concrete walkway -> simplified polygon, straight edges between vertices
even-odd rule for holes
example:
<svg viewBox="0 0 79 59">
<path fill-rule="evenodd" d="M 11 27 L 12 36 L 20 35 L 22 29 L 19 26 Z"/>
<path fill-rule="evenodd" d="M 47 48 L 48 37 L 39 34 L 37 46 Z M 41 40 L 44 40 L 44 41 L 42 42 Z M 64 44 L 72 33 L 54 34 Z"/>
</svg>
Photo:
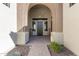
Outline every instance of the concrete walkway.
<svg viewBox="0 0 79 59">
<path fill-rule="evenodd" d="M 31 46 L 30 48 L 30 52 L 29 52 L 28 56 L 50 56 L 50 53 L 47 46 L 50 42 L 50 41 L 48 36 L 33 36 L 30 38 L 30 42 L 27 44 Z"/>
</svg>

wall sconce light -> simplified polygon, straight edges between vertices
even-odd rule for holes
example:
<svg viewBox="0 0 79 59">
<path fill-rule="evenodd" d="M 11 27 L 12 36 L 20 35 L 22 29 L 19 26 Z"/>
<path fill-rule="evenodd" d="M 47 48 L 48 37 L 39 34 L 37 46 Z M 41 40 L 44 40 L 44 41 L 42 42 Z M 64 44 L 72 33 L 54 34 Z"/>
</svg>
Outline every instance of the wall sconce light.
<svg viewBox="0 0 79 59">
<path fill-rule="evenodd" d="M 10 3 L 2 3 L 5 5 L 10 8 Z"/>
</svg>

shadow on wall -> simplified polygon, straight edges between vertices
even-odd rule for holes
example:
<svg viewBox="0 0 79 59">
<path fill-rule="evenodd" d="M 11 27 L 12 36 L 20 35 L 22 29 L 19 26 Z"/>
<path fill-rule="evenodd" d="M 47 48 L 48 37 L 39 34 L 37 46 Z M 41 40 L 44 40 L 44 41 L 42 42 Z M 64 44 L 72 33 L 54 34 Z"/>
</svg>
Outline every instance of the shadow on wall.
<svg viewBox="0 0 79 59">
<path fill-rule="evenodd" d="M 22 28 L 17 32 L 15 32 L 11 31 L 10 34 L 9 34 L 15 45 L 17 44 L 17 42 L 18 36 L 17 38 L 18 34 L 16 33 L 21 32 L 25 32 L 29 31 L 27 26 L 25 26 Z M 26 37 L 27 37 L 27 36 L 26 35 Z"/>
<path fill-rule="evenodd" d="M 17 31 L 20 32 L 29 32 L 30 37 L 32 33 L 32 28 L 27 27 L 29 26 L 25 26 L 23 27 L 19 30 Z"/>
<path fill-rule="evenodd" d="M 17 33 L 16 32 L 12 32 L 11 30 L 10 34 L 9 34 L 14 43 L 16 44 L 17 40 Z"/>
</svg>

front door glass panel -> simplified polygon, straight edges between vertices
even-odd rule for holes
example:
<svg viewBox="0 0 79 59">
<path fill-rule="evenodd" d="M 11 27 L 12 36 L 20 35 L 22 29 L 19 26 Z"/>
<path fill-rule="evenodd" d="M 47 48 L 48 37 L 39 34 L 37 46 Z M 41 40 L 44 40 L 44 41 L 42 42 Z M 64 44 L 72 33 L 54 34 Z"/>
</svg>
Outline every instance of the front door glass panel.
<svg viewBox="0 0 79 59">
<path fill-rule="evenodd" d="M 41 21 L 37 21 L 37 34 L 38 36 L 42 36 L 43 34 L 43 22 Z"/>
</svg>

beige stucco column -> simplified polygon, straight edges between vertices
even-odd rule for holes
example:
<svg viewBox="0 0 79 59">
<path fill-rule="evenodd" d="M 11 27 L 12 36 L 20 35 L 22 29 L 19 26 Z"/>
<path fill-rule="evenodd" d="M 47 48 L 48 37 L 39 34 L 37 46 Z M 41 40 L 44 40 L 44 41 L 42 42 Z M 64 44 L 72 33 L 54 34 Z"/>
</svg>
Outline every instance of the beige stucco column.
<svg viewBox="0 0 79 59">
<path fill-rule="evenodd" d="M 63 27 L 62 29 L 63 25 L 63 21 L 62 16 L 63 18 L 62 12 L 63 12 L 62 8 L 62 4 L 56 4 L 55 3 L 54 8 L 52 12 L 52 26 L 51 39 L 52 42 L 55 41 L 61 44 L 63 44 L 63 31 L 62 33 L 63 29 L 62 31 Z"/>
<path fill-rule="evenodd" d="M 18 3 L 17 6 L 17 44 L 24 45 L 29 39 L 28 24 L 28 5 L 30 4 L 22 3 Z"/>
<path fill-rule="evenodd" d="M 62 4 L 61 4 L 55 3 L 57 4 L 53 4 L 55 5 L 51 8 L 53 8 L 52 11 L 52 24 L 53 22 L 52 27 L 52 31 L 55 32 L 62 32 L 63 31 L 62 28 L 63 30 L 62 26 L 63 28 L 62 20 L 63 22 L 62 17 L 63 17 L 62 14 L 63 10 L 62 9 Z"/>
</svg>

